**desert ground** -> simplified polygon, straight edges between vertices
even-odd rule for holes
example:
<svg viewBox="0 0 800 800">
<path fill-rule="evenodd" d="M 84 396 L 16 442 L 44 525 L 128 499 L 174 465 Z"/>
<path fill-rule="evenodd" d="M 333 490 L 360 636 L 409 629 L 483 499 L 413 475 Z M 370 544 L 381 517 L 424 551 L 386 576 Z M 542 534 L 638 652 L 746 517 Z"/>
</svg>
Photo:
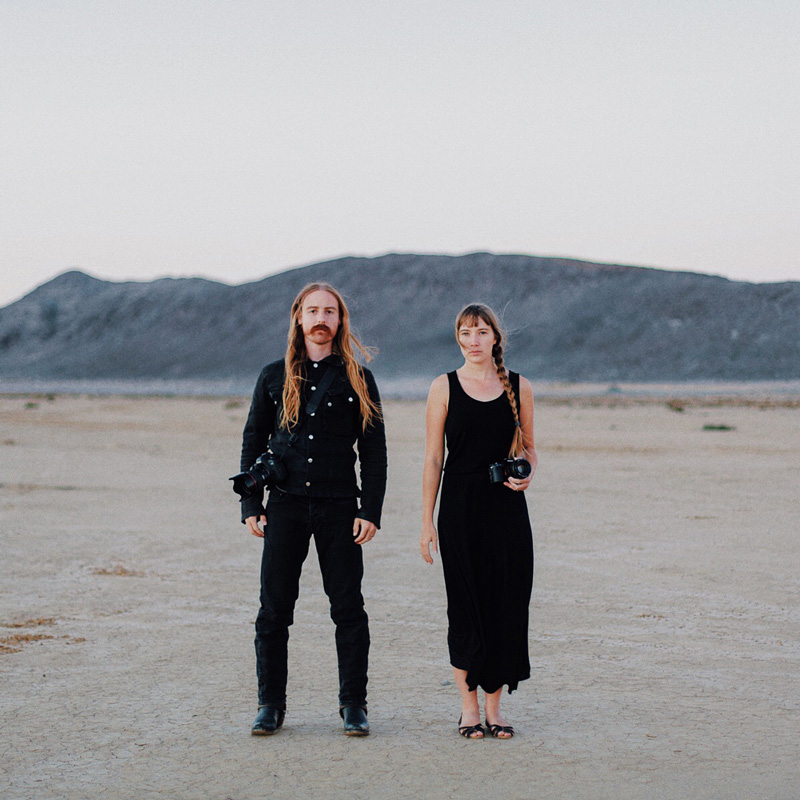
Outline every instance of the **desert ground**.
<svg viewBox="0 0 800 800">
<path fill-rule="evenodd" d="M 530 633 L 532 677 L 505 701 L 505 713 L 518 731 L 513 741 L 466 741 L 455 732 L 460 702 L 447 659 L 445 601 L 440 563 L 425 566 L 418 553 L 424 404 L 410 401 L 386 403 L 390 473 L 382 530 L 366 548 L 365 598 L 371 621 L 370 737 L 355 740 L 340 733 L 333 631 L 313 549 L 306 565 L 290 643 L 289 702 L 285 728 L 273 738 L 249 736 L 256 705 L 253 646 L 261 542 L 244 531 L 228 478 L 236 469 L 247 400 L 240 398 L 0 395 L 0 716 L 0 798 L 170 798 L 486 798 L 792 800 L 800 797 L 800 408 L 797 399 L 550 397 L 537 404 L 535 423 L 540 466 L 527 496 L 534 530 L 536 562 Z"/>
</svg>

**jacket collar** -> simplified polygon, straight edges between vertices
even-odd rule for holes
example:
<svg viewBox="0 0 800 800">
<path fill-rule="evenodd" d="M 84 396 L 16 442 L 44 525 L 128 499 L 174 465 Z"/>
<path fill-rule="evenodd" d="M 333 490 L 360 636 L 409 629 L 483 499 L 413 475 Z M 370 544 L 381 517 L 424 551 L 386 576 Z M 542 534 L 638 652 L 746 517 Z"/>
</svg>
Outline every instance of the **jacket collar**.
<svg viewBox="0 0 800 800">
<path fill-rule="evenodd" d="M 332 366 L 339 367 L 343 365 L 343 361 L 340 355 L 334 353 L 317 362 L 314 362 L 309 358 L 306 359 L 306 366 L 316 363 L 323 364 L 327 366 Z"/>
</svg>

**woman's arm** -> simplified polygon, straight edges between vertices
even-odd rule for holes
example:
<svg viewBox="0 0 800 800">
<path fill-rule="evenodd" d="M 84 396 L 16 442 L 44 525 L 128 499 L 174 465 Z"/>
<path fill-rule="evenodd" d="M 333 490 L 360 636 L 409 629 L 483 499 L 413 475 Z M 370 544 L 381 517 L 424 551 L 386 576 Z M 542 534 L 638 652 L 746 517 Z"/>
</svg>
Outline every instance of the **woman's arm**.
<svg viewBox="0 0 800 800">
<path fill-rule="evenodd" d="M 538 459 L 535 448 L 533 424 L 534 408 L 534 401 L 532 387 L 528 380 L 520 375 L 520 409 L 519 414 L 525 448 L 523 456 L 531 463 L 531 475 L 524 480 L 511 478 L 504 484 L 510 488 L 519 491 L 524 491 L 530 483 L 537 467 Z"/>
<path fill-rule="evenodd" d="M 444 452 L 444 431 L 449 395 L 448 379 L 446 375 L 442 375 L 433 381 L 429 392 L 426 410 L 426 443 L 422 487 L 423 520 L 420 541 L 420 552 L 426 563 L 433 564 L 431 545 L 434 554 L 438 552 L 438 537 L 433 520 L 434 510 L 440 484 Z"/>
<path fill-rule="evenodd" d="M 535 472 L 538 461 L 538 457 L 535 449 L 534 436 L 534 399 L 532 387 L 529 381 L 525 377 L 520 377 L 520 385 L 521 403 L 520 420 L 522 428 L 527 458 L 531 464 L 532 469 L 531 478 Z"/>
</svg>

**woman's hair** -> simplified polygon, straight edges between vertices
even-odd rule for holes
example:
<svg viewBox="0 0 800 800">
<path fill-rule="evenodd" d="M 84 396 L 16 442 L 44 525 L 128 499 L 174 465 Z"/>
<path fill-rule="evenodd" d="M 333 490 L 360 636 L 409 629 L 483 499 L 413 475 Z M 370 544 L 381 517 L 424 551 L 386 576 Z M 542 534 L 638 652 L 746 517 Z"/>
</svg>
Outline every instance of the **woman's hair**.
<svg viewBox="0 0 800 800">
<path fill-rule="evenodd" d="M 496 338 L 492 351 L 492 355 L 498 376 L 502 384 L 511 407 L 515 423 L 515 430 L 508 456 L 514 458 L 524 454 L 525 444 L 520 420 L 518 404 L 503 360 L 504 343 L 505 335 L 495 312 L 487 305 L 480 303 L 473 303 L 464 307 L 459 313 L 456 319 L 455 330 L 457 342 L 461 326 L 474 327 L 480 320 L 491 328 Z"/>
<path fill-rule="evenodd" d="M 301 374 L 301 366 L 307 355 L 300 317 L 304 300 L 312 292 L 322 290 L 330 293 L 336 298 L 339 308 L 339 325 L 332 344 L 332 352 L 340 356 L 346 368 L 347 376 L 359 399 L 363 431 L 376 420 L 381 419 L 381 409 L 370 397 L 363 370 L 355 357 L 353 346 L 359 351 L 367 362 L 371 360 L 374 349 L 363 346 L 351 330 L 348 310 L 340 293 L 328 283 L 308 283 L 297 295 L 291 307 L 291 315 L 285 359 L 285 374 L 280 422 L 283 427 L 290 429 L 298 423 L 300 411 L 303 378 Z"/>
</svg>

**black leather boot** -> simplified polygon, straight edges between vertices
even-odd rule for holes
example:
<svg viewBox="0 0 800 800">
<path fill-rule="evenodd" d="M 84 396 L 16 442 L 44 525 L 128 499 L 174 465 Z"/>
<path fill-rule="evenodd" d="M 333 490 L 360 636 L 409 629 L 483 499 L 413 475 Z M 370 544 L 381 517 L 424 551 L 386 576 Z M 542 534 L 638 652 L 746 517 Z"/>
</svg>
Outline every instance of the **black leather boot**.
<svg viewBox="0 0 800 800">
<path fill-rule="evenodd" d="M 256 735 L 266 736 L 275 734 L 282 727 L 285 716 L 285 710 L 270 706 L 265 705 L 259 707 L 258 713 L 252 725 L 251 734 Z"/>
<path fill-rule="evenodd" d="M 340 708 L 340 716 L 343 718 L 345 735 L 354 736 L 365 736 L 369 734 L 369 724 L 367 718 L 366 708 L 359 706 L 344 706 Z"/>
</svg>

